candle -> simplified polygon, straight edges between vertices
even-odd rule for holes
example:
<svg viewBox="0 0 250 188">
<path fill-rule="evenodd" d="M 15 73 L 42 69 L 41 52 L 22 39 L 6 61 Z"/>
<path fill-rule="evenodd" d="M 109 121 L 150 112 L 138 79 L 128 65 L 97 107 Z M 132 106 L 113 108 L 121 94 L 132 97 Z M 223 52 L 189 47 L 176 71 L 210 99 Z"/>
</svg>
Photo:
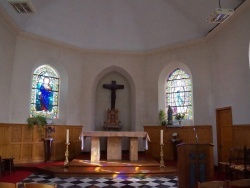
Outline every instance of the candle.
<svg viewBox="0 0 250 188">
<path fill-rule="evenodd" d="M 163 144 L 163 130 L 161 130 L 160 133 L 160 144 Z"/>
<path fill-rule="evenodd" d="M 69 129 L 66 129 L 66 142 L 68 145 L 69 141 Z"/>
</svg>

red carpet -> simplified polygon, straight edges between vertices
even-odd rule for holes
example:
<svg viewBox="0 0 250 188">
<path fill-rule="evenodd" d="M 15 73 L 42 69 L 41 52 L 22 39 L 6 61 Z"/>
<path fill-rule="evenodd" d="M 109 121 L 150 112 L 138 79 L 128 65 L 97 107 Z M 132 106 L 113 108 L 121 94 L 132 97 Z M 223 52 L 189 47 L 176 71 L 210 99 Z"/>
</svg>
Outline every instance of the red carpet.
<svg viewBox="0 0 250 188">
<path fill-rule="evenodd" d="M 4 176 L 0 177 L 0 182 L 5 182 L 16 183 L 21 181 L 33 173 L 30 171 L 26 171 L 20 170 L 22 171 L 18 171 L 14 172 L 11 174 L 6 173 Z"/>
<path fill-rule="evenodd" d="M 37 167 L 48 166 L 53 166 L 58 165 L 62 166 L 64 162 L 62 161 L 54 161 L 56 162 L 39 163 L 25 164 L 15 165 L 16 170 L 10 174 L 7 171 L 4 176 L 3 174 L 0 178 L 0 182 L 5 182 L 16 183 L 21 181 L 33 173 L 37 171 Z"/>
</svg>

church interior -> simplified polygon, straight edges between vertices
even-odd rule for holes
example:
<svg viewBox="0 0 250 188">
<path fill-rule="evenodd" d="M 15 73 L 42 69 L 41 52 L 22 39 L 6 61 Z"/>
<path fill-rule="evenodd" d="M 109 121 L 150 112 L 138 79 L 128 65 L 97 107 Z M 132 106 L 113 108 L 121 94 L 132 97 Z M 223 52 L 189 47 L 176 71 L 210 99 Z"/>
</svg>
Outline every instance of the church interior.
<svg viewBox="0 0 250 188">
<path fill-rule="evenodd" d="M 44 163 L 40 170 L 52 172 L 62 178 L 70 175 L 87 176 L 92 173 L 98 177 L 112 175 L 92 169 L 93 163 L 105 159 L 101 166 L 111 165 L 109 171 L 122 171 L 125 157 L 126 163 L 134 167 L 137 171 L 129 171 L 128 174 L 147 174 L 153 176 L 174 175 L 179 188 L 196 187 L 198 181 L 212 180 L 218 171 L 223 170 L 227 180 L 232 174 L 235 179 L 244 177 L 249 178 L 248 172 L 236 173 L 230 168 L 229 161 L 234 148 L 240 148 L 246 158 L 249 145 L 250 119 L 249 113 L 250 107 L 250 1 L 244 0 L 130 0 L 1 0 L 0 4 L 0 68 L 0 183 L 5 166 L 11 173 L 11 168 L 34 164 Z M 39 133 L 38 119 L 31 128 L 27 123 L 27 119 L 41 115 L 47 119 L 43 134 Z M 60 164 L 61 170 L 47 165 L 54 162 Z M 119 168 L 109 161 L 121 160 Z M 72 170 L 81 163 L 83 170 Z M 198 167 L 191 164 L 198 164 L 203 173 L 198 173 Z M 83 161 L 83 156 L 88 158 L 90 162 Z M 1 167 L 1 160 L 6 164 Z M 151 168 L 152 174 L 145 164 Z M 175 178 L 166 180 L 171 182 Z"/>
</svg>

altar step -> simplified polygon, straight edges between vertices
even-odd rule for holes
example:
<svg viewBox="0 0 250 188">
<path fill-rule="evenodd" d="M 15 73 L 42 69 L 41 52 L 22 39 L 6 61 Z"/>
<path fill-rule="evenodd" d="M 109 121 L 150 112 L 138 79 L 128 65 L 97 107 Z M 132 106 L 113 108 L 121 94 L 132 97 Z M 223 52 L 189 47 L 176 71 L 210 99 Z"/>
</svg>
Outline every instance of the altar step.
<svg viewBox="0 0 250 188">
<path fill-rule="evenodd" d="M 88 152 L 84 153 L 76 158 L 72 160 L 64 168 L 64 161 L 49 161 L 45 163 L 33 164 L 23 164 L 15 165 L 15 167 L 20 169 L 33 171 L 34 172 L 39 172 L 50 175 L 56 177 L 113 177 L 145 177 L 152 176 L 150 177 L 173 176 L 177 176 L 177 166 L 176 161 L 165 161 L 165 167 L 160 167 L 159 160 L 152 159 L 152 156 L 147 155 L 143 152 L 139 152 L 139 160 L 135 161 L 129 161 L 129 151 L 122 151 L 122 160 L 107 161 L 106 152 L 101 152 L 101 158 L 99 162 L 90 162 L 90 153 Z"/>
<path fill-rule="evenodd" d="M 49 174 L 55 177 L 113 177 L 111 178 L 118 177 L 137 177 L 158 176 L 175 175 L 177 174 L 177 170 L 176 166 L 172 166 L 160 167 L 160 163 L 152 159 L 141 159 L 138 161 L 120 160 L 122 161 L 106 161 L 92 162 L 88 160 L 74 159 L 65 167 L 63 166 L 47 166 L 39 167 L 39 170 L 44 173 Z"/>
</svg>

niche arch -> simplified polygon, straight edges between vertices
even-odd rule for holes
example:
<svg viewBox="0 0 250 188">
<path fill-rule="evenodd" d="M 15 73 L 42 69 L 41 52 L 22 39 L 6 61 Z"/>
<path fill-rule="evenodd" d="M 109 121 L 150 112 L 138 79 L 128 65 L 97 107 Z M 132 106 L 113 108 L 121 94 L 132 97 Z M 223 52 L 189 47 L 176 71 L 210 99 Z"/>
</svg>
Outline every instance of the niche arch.
<svg viewBox="0 0 250 188">
<path fill-rule="evenodd" d="M 113 78 L 118 79 L 116 84 L 124 84 L 125 86 L 124 90 L 126 90 L 128 99 L 129 105 L 127 106 L 129 115 L 128 115 L 130 120 L 126 122 L 121 122 L 123 123 L 127 123 L 128 125 L 124 124 L 124 128 L 123 131 L 135 131 L 136 129 L 136 121 L 135 117 L 136 107 L 135 103 L 136 99 L 135 90 L 135 84 L 132 78 L 127 71 L 120 67 L 114 65 L 109 67 L 108 67 L 99 72 L 95 78 L 92 90 L 93 95 L 92 98 L 92 106 L 93 112 L 92 110 L 93 117 L 100 116 L 105 117 L 106 110 L 110 108 L 110 104 L 104 101 L 98 99 L 99 91 L 106 94 L 105 98 L 110 101 L 110 91 L 106 89 L 102 88 L 102 85 L 105 80 L 105 84 L 110 83 L 111 83 L 112 79 Z M 103 118 L 99 117 L 98 122 L 92 121 L 95 123 L 95 127 L 92 127 L 92 130 L 100 130 L 101 125 L 103 122 Z M 97 112 L 97 107 L 98 103 L 101 103 L 100 106 L 103 105 L 107 106 L 105 110 L 101 112 Z M 121 102 L 122 98 L 117 98 L 115 103 Z M 121 112 L 119 115 L 119 119 L 123 119 L 121 117 Z M 121 90 L 117 92 L 126 92 Z M 120 81 L 124 83 L 119 83 Z M 121 107 L 116 105 L 116 107 Z"/>
</svg>

